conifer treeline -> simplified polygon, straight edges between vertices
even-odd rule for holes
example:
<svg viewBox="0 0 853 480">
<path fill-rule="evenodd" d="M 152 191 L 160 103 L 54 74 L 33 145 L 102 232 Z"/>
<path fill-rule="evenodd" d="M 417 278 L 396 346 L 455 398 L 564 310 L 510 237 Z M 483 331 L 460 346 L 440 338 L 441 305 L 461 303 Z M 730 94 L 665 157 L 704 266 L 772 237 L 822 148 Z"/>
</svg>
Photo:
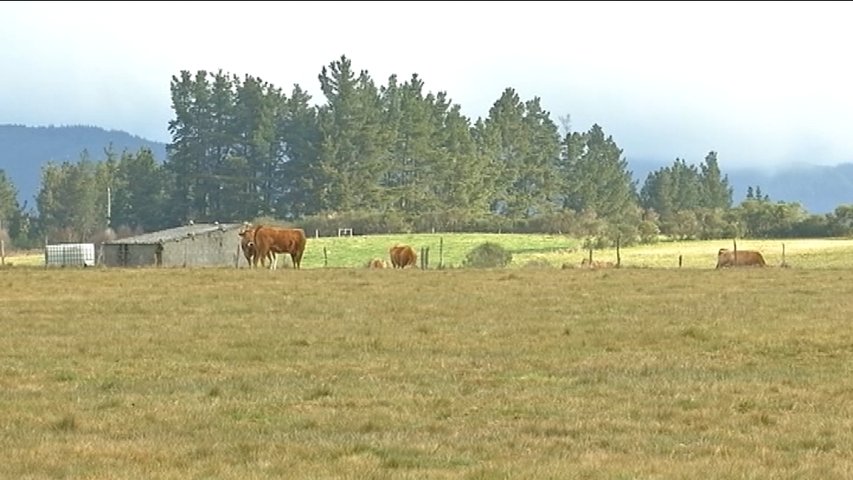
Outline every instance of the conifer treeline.
<svg viewBox="0 0 853 480">
<path fill-rule="evenodd" d="M 698 167 L 678 158 L 670 166 L 651 172 L 639 190 L 616 141 L 597 123 L 584 131 L 560 131 L 537 97 L 522 100 L 513 88 L 505 89 L 484 118 L 469 120 L 444 92 L 427 92 L 417 73 L 402 83 L 394 74 L 381 86 L 364 70 L 356 72 L 345 55 L 322 69 L 318 78 L 325 101 L 318 104 L 297 84 L 288 93 L 258 77 L 184 70 L 170 80 L 174 117 L 167 125 L 172 136 L 165 164 L 158 164 L 149 151 L 109 153 L 106 162 L 91 162 L 84 153 L 78 163 L 49 164 L 44 168 L 36 218 L 31 218 L 5 196 L 9 182 L 0 174 L 0 220 L 23 241 L 44 234 L 70 241 L 90 239 L 106 227 L 106 188 L 112 191 L 110 225 L 135 233 L 193 222 L 238 222 L 260 218 L 275 219 L 315 227 L 352 227 L 364 234 L 385 231 L 526 231 L 559 232 L 588 237 L 606 244 L 621 236 L 623 242 L 652 241 L 661 233 L 682 238 L 715 238 L 737 236 L 833 235 L 850 228 L 846 206 L 824 216 L 808 216 L 799 204 L 774 203 L 758 195 L 733 208 L 732 191 L 712 150 Z"/>
</svg>

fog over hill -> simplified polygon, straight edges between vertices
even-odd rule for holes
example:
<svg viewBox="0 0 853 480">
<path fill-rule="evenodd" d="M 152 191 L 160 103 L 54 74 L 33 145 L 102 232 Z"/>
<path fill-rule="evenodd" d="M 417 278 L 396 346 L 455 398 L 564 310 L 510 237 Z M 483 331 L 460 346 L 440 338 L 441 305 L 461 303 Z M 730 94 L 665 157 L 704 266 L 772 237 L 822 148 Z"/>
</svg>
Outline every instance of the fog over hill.
<svg viewBox="0 0 853 480">
<path fill-rule="evenodd" d="M 749 186 L 761 188 L 762 193 L 768 195 L 771 201 L 784 201 L 789 203 L 798 202 L 810 213 L 819 214 L 832 212 L 840 204 L 853 204 L 853 161 L 832 166 L 800 164 L 782 168 L 769 168 L 747 167 L 732 169 L 722 168 L 722 173 L 728 176 L 729 183 L 733 189 L 733 201 L 735 206 L 744 200 Z M 631 161 L 630 156 L 627 161 L 640 190 L 649 173 L 663 167 L 672 165 L 673 161 L 664 162 L 646 159 Z M 698 166 L 701 160 L 690 162 Z"/>
</svg>

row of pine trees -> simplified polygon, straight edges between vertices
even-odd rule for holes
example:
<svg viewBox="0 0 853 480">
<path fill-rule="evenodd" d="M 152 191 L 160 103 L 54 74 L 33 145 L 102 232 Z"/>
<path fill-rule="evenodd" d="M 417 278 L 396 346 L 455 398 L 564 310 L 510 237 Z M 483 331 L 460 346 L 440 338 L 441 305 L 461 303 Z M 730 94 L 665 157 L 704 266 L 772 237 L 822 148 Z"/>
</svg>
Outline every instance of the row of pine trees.
<svg viewBox="0 0 853 480">
<path fill-rule="evenodd" d="M 194 222 L 236 222 L 270 219 L 316 228 L 352 227 L 364 234 L 385 231 L 554 231 L 593 238 L 602 243 L 652 241 L 661 233 L 682 238 L 708 238 L 808 234 L 838 234 L 849 221 L 844 207 L 829 216 L 810 216 L 797 204 L 774 203 L 759 194 L 733 208 L 732 190 L 712 150 L 697 167 L 681 159 L 650 174 L 639 187 L 617 142 L 598 125 L 575 132 L 566 116 L 558 127 L 537 97 L 522 100 L 513 88 L 506 88 L 484 118 L 472 121 L 443 93 L 424 92 L 424 83 L 416 73 L 403 83 L 395 75 L 379 86 L 365 70 L 357 72 L 344 55 L 321 70 L 318 78 L 325 101 L 318 104 L 297 84 L 288 93 L 258 77 L 184 70 L 170 81 L 173 117 L 168 126 L 172 137 L 165 162 L 160 165 L 148 150 L 107 153 L 106 161 L 92 161 L 84 151 L 79 161 L 45 166 L 35 215 L 22 211 L 13 201 L 4 200 L 5 175 L 0 171 L 0 218 L 22 244 L 45 235 L 58 241 L 92 240 L 109 225 L 133 234 Z"/>
</svg>

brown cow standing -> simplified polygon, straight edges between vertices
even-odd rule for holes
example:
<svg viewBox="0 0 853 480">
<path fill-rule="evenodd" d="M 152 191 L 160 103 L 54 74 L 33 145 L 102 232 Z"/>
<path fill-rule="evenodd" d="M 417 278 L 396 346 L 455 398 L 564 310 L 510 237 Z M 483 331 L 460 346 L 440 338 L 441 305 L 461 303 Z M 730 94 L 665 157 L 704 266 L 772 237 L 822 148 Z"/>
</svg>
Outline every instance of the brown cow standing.
<svg viewBox="0 0 853 480">
<path fill-rule="evenodd" d="M 763 267 L 767 265 L 761 253 L 757 251 L 747 250 L 737 250 L 735 256 L 735 251 L 732 251 L 725 248 L 721 248 L 718 253 L 717 269 L 724 267 L 737 266 L 758 266 Z"/>
<path fill-rule="evenodd" d="M 408 266 L 416 266 L 417 255 L 410 245 L 393 245 L 389 251 L 391 262 L 393 268 L 404 268 Z"/>
<path fill-rule="evenodd" d="M 257 266 L 258 259 L 266 256 L 270 253 L 278 254 L 289 253 L 291 257 L 294 269 L 300 269 L 301 261 L 306 244 L 306 236 L 302 229 L 295 228 L 291 229 L 263 226 L 258 226 L 255 231 L 253 240 L 248 244 L 255 249 L 254 265 Z M 274 270 L 277 265 L 277 258 L 275 255 L 270 265 L 270 269 Z"/>
<path fill-rule="evenodd" d="M 253 262 L 256 250 L 253 244 L 255 230 L 259 227 L 251 227 L 247 226 L 237 234 L 241 237 L 241 248 L 244 255 L 250 268 L 258 262 Z M 270 250 L 265 258 L 260 259 L 262 266 L 266 266 L 265 260 L 268 260 L 271 264 L 274 259 L 275 254 Z"/>
</svg>

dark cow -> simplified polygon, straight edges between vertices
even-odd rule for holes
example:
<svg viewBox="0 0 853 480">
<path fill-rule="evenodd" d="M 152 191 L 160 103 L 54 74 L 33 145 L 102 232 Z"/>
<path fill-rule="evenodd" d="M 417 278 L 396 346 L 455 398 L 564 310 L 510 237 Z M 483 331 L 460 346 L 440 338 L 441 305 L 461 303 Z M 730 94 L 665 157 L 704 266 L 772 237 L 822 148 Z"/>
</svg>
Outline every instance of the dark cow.
<svg viewBox="0 0 853 480">
<path fill-rule="evenodd" d="M 255 264 L 254 259 L 255 252 L 256 250 L 253 243 L 256 227 L 245 226 L 238 234 L 241 238 L 241 248 L 244 255 L 250 268 Z M 265 258 L 260 258 L 261 265 L 265 267 L 266 265 L 265 261 L 273 262 L 275 255 L 271 250 Z"/>
<path fill-rule="evenodd" d="M 291 257 L 294 269 L 300 269 L 301 265 L 301 261 L 306 244 L 306 237 L 304 231 L 298 228 L 281 228 L 265 226 L 258 226 L 255 230 L 253 241 L 249 242 L 249 246 L 255 248 L 254 265 L 257 266 L 258 258 L 263 258 L 271 253 L 278 254 L 288 253 Z M 269 268 L 274 270 L 277 265 L 277 256 L 274 256 Z"/>
<path fill-rule="evenodd" d="M 767 265 L 761 253 L 757 251 L 747 250 L 737 250 L 736 252 L 725 248 L 721 248 L 718 253 L 717 269 L 725 267 L 738 266 L 758 266 L 763 267 Z"/>
<path fill-rule="evenodd" d="M 405 268 L 408 266 L 416 267 L 417 255 L 411 246 L 397 244 L 389 249 L 391 263 L 393 268 Z"/>
</svg>

